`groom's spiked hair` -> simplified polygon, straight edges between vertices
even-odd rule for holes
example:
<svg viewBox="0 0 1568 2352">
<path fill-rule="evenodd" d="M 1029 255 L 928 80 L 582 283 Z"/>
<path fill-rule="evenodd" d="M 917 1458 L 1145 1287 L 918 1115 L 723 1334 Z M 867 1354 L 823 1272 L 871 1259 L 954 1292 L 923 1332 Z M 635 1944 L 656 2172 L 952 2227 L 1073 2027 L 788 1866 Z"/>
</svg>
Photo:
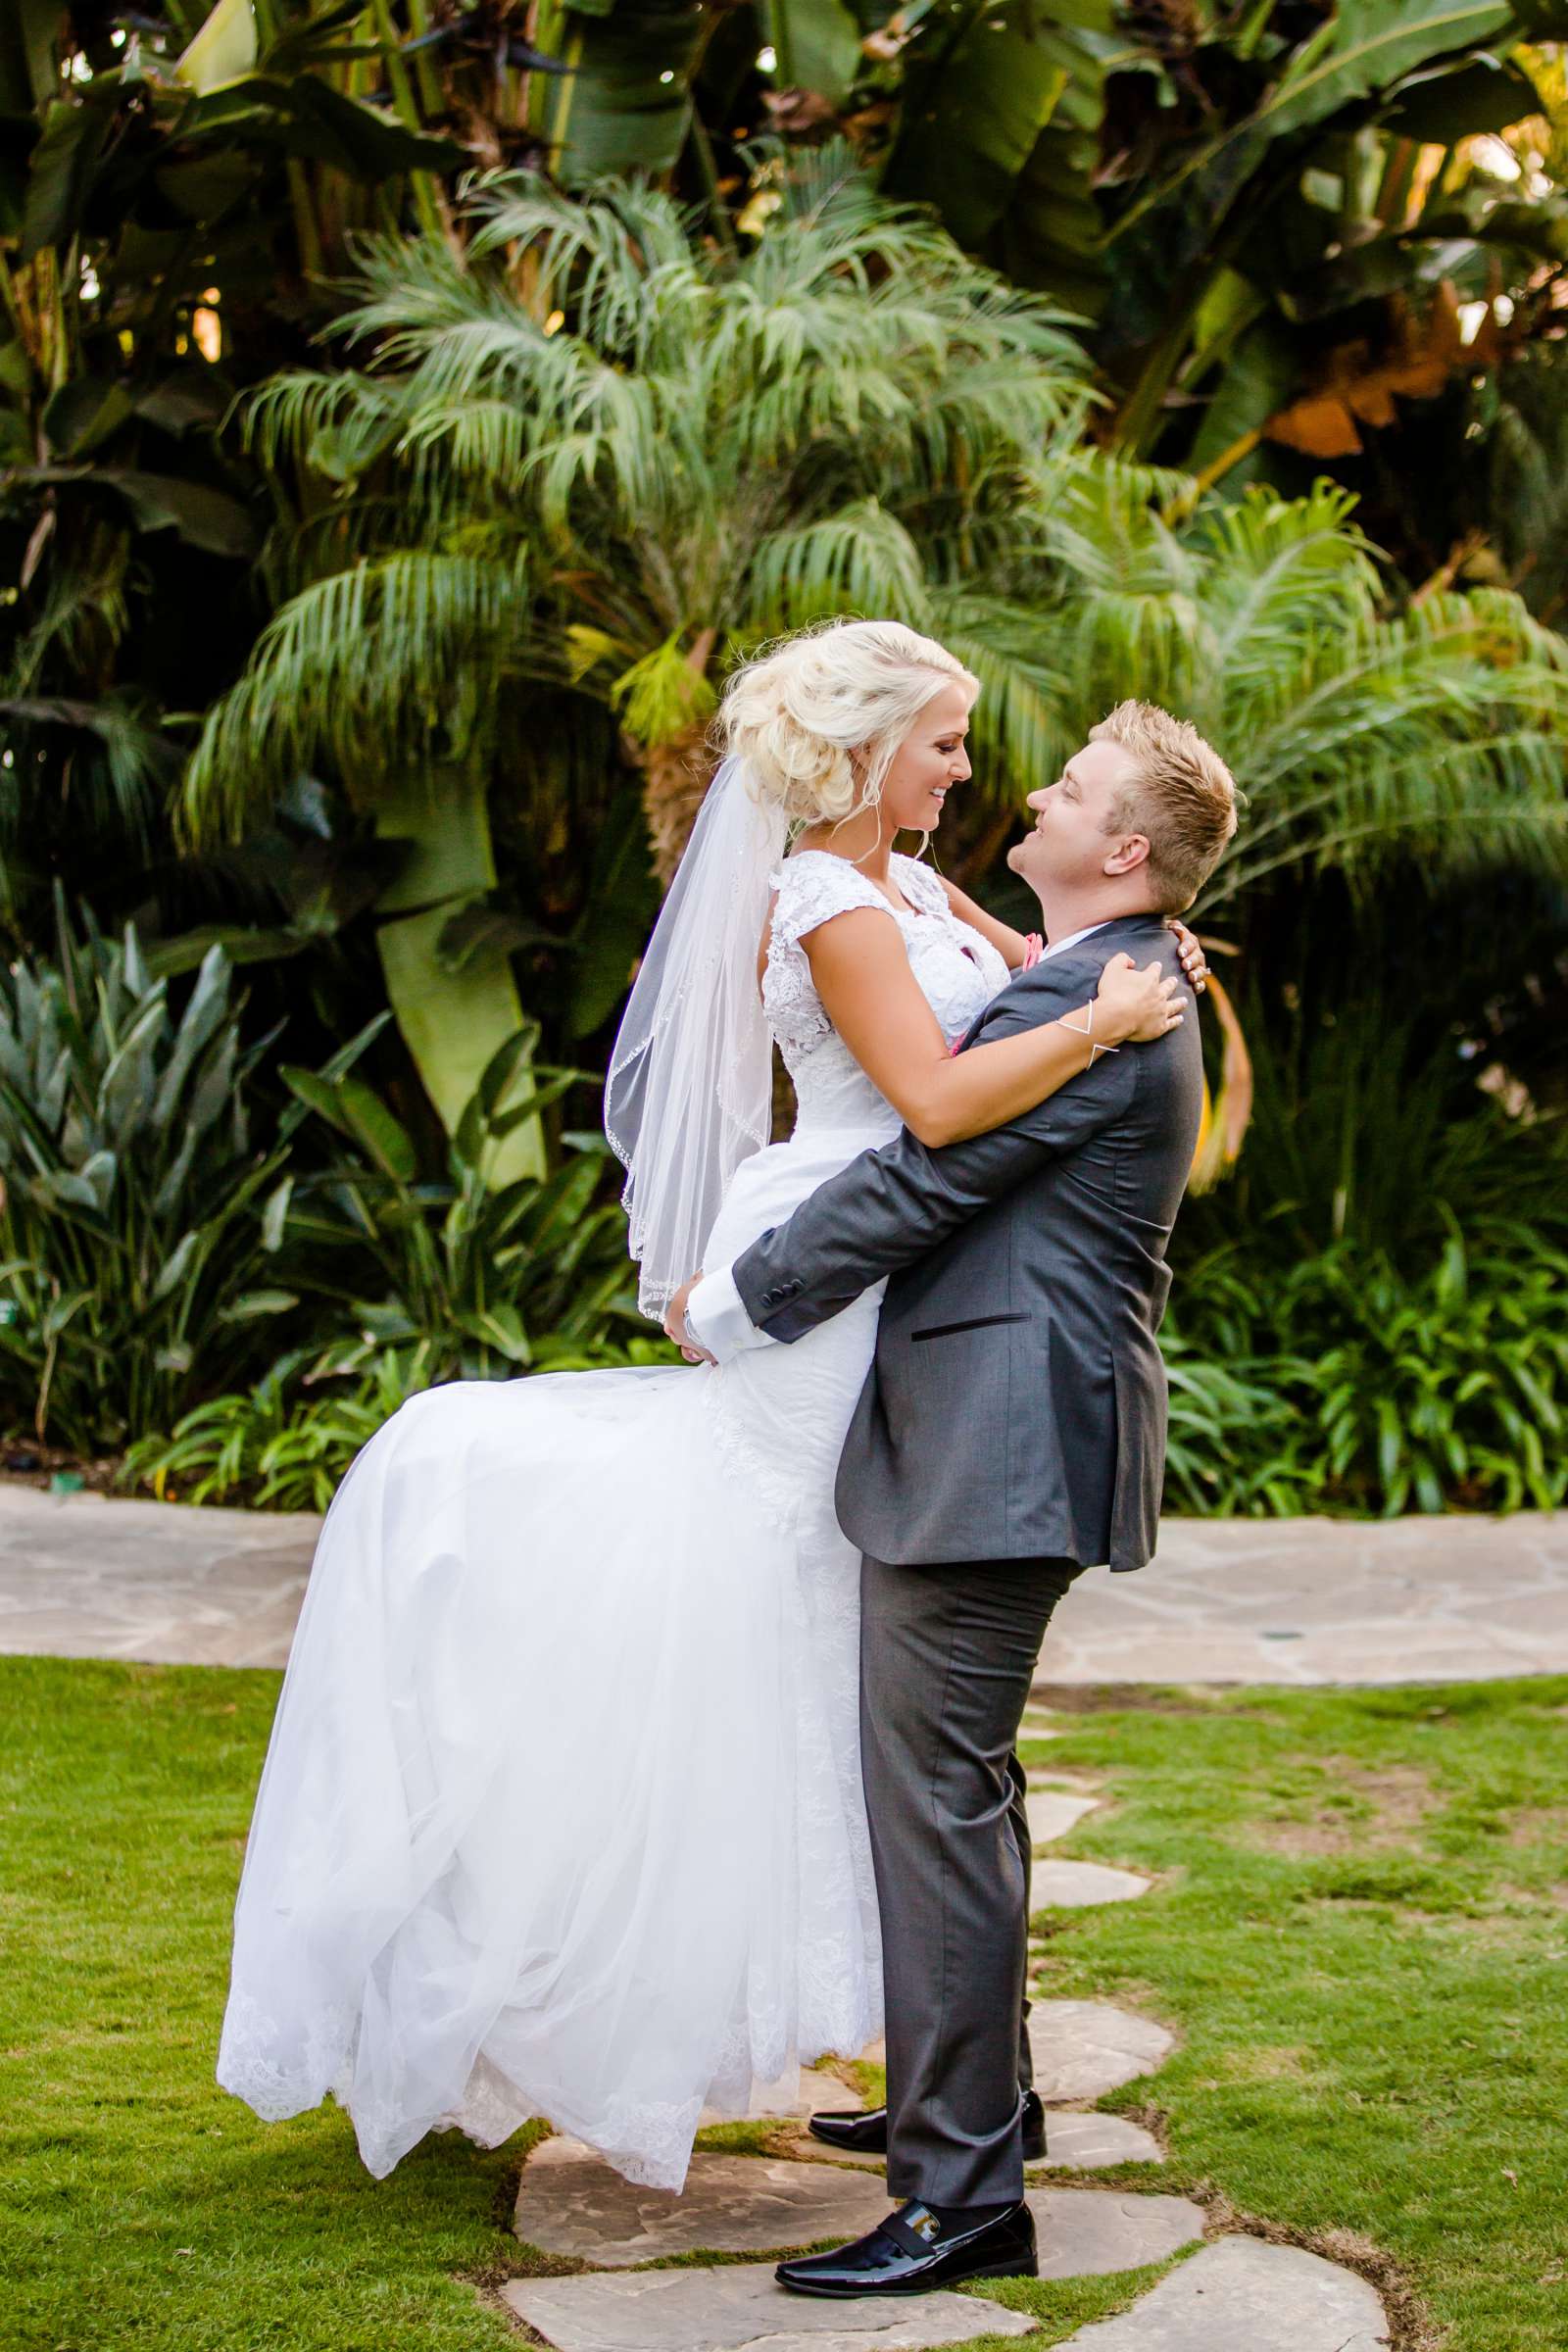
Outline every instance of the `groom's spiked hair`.
<svg viewBox="0 0 1568 2352">
<path fill-rule="evenodd" d="M 1110 743 L 1128 752 L 1137 761 L 1139 773 L 1119 793 L 1105 829 L 1111 833 L 1141 832 L 1150 840 L 1149 873 L 1163 913 L 1180 913 L 1190 906 L 1238 827 L 1238 790 L 1229 768 L 1193 725 L 1151 704 L 1127 699 L 1090 730 L 1090 740 Z"/>
</svg>

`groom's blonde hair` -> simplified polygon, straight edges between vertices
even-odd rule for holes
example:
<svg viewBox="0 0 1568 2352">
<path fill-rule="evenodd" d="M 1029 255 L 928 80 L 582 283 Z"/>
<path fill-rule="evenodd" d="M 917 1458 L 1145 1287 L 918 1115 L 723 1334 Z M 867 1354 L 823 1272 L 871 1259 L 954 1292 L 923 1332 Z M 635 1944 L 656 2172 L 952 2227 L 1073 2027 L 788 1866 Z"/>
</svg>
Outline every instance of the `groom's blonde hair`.
<svg viewBox="0 0 1568 2352">
<path fill-rule="evenodd" d="M 1110 834 L 1142 833 L 1150 843 L 1148 869 L 1159 911 L 1178 915 L 1193 904 L 1238 827 L 1237 788 L 1230 769 L 1195 727 L 1153 705 L 1128 699 L 1089 731 L 1091 742 L 1108 742 L 1126 751 L 1137 762 L 1137 772 L 1116 797 L 1104 829 Z"/>
<path fill-rule="evenodd" d="M 758 792 L 780 807 L 793 826 L 842 821 L 877 802 L 889 767 L 925 708 L 946 685 L 959 683 L 973 702 L 979 681 L 941 644 L 894 620 L 840 620 L 807 629 L 777 644 L 736 672 L 728 682 L 715 727 L 722 750 L 747 760 Z"/>
</svg>

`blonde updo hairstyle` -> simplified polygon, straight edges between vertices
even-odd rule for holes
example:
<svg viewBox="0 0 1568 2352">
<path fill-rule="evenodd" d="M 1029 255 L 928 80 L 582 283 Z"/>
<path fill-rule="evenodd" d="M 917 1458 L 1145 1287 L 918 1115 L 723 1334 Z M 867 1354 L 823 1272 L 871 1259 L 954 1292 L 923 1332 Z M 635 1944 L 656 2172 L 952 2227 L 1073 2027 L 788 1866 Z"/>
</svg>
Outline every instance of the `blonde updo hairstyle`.
<svg viewBox="0 0 1568 2352">
<path fill-rule="evenodd" d="M 747 761 L 757 793 L 781 808 L 792 830 L 845 821 L 878 803 L 889 767 L 925 707 L 952 681 L 964 685 L 973 701 L 979 681 L 940 644 L 896 621 L 848 620 L 806 630 L 772 647 L 735 673 L 727 684 L 715 726 L 722 750 Z"/>
</svg>

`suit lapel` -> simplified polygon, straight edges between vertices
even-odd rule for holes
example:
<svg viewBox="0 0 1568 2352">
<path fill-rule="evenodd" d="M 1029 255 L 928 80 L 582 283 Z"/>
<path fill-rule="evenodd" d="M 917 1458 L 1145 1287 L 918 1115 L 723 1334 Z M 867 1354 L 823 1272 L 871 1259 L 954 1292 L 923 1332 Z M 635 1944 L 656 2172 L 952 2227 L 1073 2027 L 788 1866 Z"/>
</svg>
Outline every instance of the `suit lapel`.
<svg viewBox="0 0 1568 2352">
<path fill-rule="evenodd" d="M 1164 918 L 1154 912 L 1141 912 L 1111 919 L 1056 957 L 1048 955 L 1027 971 L 1014 974 L 1001 995 L 1044 981 L 1053 981 L 1058 973 L 1087 960 L 1101 967 L 1116 953 L 1133 952 L 1141 942 L 1155 942 L 1166 932 Z"/>
</svg>

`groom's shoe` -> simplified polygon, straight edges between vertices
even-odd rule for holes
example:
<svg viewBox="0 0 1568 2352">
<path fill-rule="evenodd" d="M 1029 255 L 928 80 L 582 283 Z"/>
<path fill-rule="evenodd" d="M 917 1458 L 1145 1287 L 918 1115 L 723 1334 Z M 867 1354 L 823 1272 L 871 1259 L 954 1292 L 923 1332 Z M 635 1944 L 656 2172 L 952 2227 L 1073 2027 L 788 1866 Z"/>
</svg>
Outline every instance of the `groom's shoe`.
<svg viewBox="0 0 1568 2352">
<path fill-rule="evenodd" d="M 830 2147 L 848 2153 L 884 2155 L 887 2151 L 887 2110 L 885 2106 L 858 2114 L 815 2113 L 808 2120 L 809 2132 Z M 1025 2163 L 1043 2162 L 1047 2154 L 1046 2114 L 1039 2095 L 1032 2088 L 1022 2095 L 1022 2156 Z"/>
<path fill-rule="evenodd" d="M 831 2253 L 785 2261 L 774 2273 L 780 2285 L 800 2293 L 838 2298 L 923 2293 L 977 2278 L 1037 2277 L 1038 2257 L 1034 2221 L 1027 2203 L 982 2209 L 987 2218 L 977 2221 L 951 2208 L 942 2213 L 918 2199 L 905 2204 L 870 2233 Z"/>
</svg>

